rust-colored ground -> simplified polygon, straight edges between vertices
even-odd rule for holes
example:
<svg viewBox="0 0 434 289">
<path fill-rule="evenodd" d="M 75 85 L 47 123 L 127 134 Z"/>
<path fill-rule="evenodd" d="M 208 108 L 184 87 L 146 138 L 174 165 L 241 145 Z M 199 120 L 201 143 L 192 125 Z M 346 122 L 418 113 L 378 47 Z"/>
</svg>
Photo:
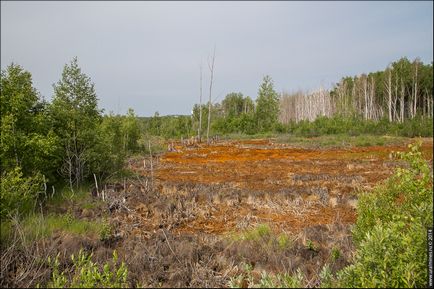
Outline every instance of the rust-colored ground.
<svg viewBox="0 0 434 289">
<path fill-rule="evenodd" d="M 307 227 L 330 224 L 336 221 L 346 224 L 354 223 L 356 218 L 357 191 L 368 190 L 391 174 L 399 162 L 392 158 L 392 151 L 405 151 L 408 146 L 376 146 L 357 148 L 323 149 L 302 149 L 274 143 L 269 140 L 250 140 L 246 141 L 231 141 L 210 145 L 200 145 L 192 148 L 175 145 L 176 151 L 164 153 L 154 165 L 154 180 L 160 187 L 163 195 L 170 196 L 184 195 L 187 199 L 195 197 L 193 203 L 194 213 L 185 221 L 179 223 L 174 231 L 180 232 L 203 232 L 217 234 L 230 233 L 260 223 L 268 223 L 276 230 L 296 233 Z M 422 150 L 425 157 L 432 160 L 433 139 L 424 139 Z M 193 193 L 179 187 L 186 186 L 201 186 L 207 194 Z M 134 168 L 149 176 L 149 169 L 138 163 Z"/>
</svg>

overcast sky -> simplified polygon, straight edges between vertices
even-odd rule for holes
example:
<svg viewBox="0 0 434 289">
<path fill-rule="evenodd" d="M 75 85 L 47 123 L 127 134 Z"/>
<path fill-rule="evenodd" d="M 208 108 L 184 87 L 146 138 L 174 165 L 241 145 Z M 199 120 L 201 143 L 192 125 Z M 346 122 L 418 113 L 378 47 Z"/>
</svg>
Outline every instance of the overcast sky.
<svg viewBox="0 0 434 289">
<path fill-rule="evenodd" d="M 433 57 L 433 2 L 205 2 L 7 2 L 1 1 L 1 68 L 3 69 L 13 61 L 32 73 L 34 85 L 46 99 L 51 100 L 53 93 L 52 84 L 59 80 L 64 65 L 77 55 L 82 71 L 90 76 L 95 85 L 100 107 L 116 113 L 124 113 L 131 106 L 139 116 L 151 116 L 157 111 L 161 114 L 189 114 L 194 103 L 199 103 L 199 68 L 202 61 L 204 73 L 203 80 L 204 97 L 208 98 L 209 75 L 207 60 L 216 44 L 216 54 L 213 99 L 221 101 L 228 92 L 240 92 L 255 98 L 263 76 L 267 74 L 272 77 L 277 91 L 311 90 L 321 86 L 328 87 L 342 77 L 383 69 L 391 62 L 405 56 L 411 58 L 420 57 L 423 62 L 431 62 Z"/>
</svg>

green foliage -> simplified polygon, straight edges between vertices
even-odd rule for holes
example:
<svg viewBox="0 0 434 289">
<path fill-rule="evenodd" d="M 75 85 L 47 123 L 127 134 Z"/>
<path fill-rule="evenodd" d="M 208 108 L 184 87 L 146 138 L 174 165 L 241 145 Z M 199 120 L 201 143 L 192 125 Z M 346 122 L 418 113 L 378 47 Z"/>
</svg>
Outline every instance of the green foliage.
<svg viewBox="0 0 434 289">
<path fill-rule="evenodd" d="M 277 240 L 278 244 L 281 249 L 285 249 L 290 246 L 291 246 L 292 242 L 289 237 L 285 234 L 280 234 L 277 238 Z"/>
<path fill-rule="evenodd" d="M 39 99 L 39 95 L 35 88 L 33 88 L 31 74 L 20 66 L 12 63 L 6 69 L 1 71 L 0 101 L 1 105 L 1 115 L 0 156 L 1 160 L 0 169 L 4 171 L 12 170 L 17 166 L 21 167 L 22 172 L 25 177 L 30 176 L 39 171 L 44 173 L 48 181 L 55 181 L 55 177 L 57 166 L 59 162 L 59 137 L 55 135 L 50 126 L 50 119 L 46 111 L 47 104 Z"/>
<path fill-rule="evenodd" d="M 31 74 L 18 65 L 12 64 L 1 72 L 1 123 L 0 152 L 1 162 L 0 167 L 3 175 L 20 167 L 23 178 L 42 177 L 48 188 L 55 184 L 62 184 L 63 178 L 69 181 L 71 189 L 73 184 L 78 185 L 96 174 L 100 180 L 112 176 L 121 170 L 126 155 L 139 150 L 138 141 L 140 137 L 140 124 L 133 110 L 129 110 L 126 116 L 110 116 L 103 119 L 97 105 L 97 98 L 93 83 L 79 68 L 77 58 L 73 58 L 70 64 L 65 65 L 61 78 L 54 86 L 55 95 L 51 104 L 40 100 L 38 92 L 33 88 Z M 11 195 L 2 186 L 3 198 L 8 199 Z M 22 203 L 28 200 L 23 198 Z"/>
<path fill-rule="evenodd" d="M 123 126 L 122 117 L 111 114 L 103 117 L 102 122 L 97 126 L 96 133 L 97 141 L 91 152 L 89 154 L 93 161 L 91 162 L 92 166 L 91 170 L 102 178 L 108 177 L 111 174 L 121 170 L 124 164 L 124 161 L 126 154 L 125 146 L 122 128 Z"/>
<path fill-rule="evenodd" d="M 8 243 L 12 236 L 13 232 L 19 228 L 19 231 L 25 245 L 27 245 L 44 238 L 52 236 L 56 232 L 60 232 L 83 236 L 100 236 L 103 229 L 98 221 L 89 221 L 77 218 L 70 213 L 68 213 L 61 215 L 51 213 L 45 216 L 38 213 L 32 213 L 18 220 L 10 220 L 12 221 L 2 220 L 1 231 L 1 239 L 4 244 Z"/>
<path fill-rule="evenodd" d="M 62 272 L 59 271 L 59 262 L 57 257 L 52 261 L 49 257 L 48 261 L 51 265 L 53 270 L 51 280 L 48 284 L 47 288 L 93 288 L 97 287 L 108 288 L 126 288 L 128 285 L 127 280 L 128 274 L 128 270 L 124 262 L 118 265 L 118 257 L 116 251 L 113 252 L 112 264 L 106 263 L 100 269 L 100 266 L 92 261 L 92 254 L 88 255 L 83 250 L 79 250 L 78 256 L 72 255 L 71 258 L 73 265 L 72 271 L 69 278 L 67 277 L 68 273 L 64 271 Z"/>
<path fill-rule="evenodd" d="M 38 240 L 38 239 L 50 236 L 57 231 L 61 231 L 77 235 L 99 235 L 102 228 L 98 222 L 88 221 L 74 217 L 71 213 L 67 213 L 63 215 L 50 214 L 46 216 L 39 214 L 34 214 L 23 220 L 22 224 L 24 233 L 26 232 L 28 240 Z"/>
<path fill-rule="evenodd" d="M 101 116 L 97 106 L 97 97 L 95 91 L 94 86 L 89 77 L 82 72 L 78 65 L 77 58 L 74 58 L 69 65 L 65 65 L 62 73 L 62 77 L 54 87 L 55 94 L 50 109 L 57 135 L 61 136 L 64 153 L 62 171 L 63 176 L 67 178 L 71 184 L 79 184 L 91 175 L 91 168 L 95 164 L 94 149 L 97 143 L 97 138 L 96 129 L 101 120 Z"/>
<path fill-rule="evenodd" d="M 320 281 L 320 288 L 333 288 L 335 284 L 335 277 L 334 277 L 330 267 L 329 264 L 325 264 L 321 270 L 320 275 L 319 273 Z"/>
<path fill-rule="evenodd" d="M 292 146 L 296 146 L 306 148 L 328 148 L 332 147 L 339 148 L 337 147 L 365 146 L 374 145 L 378 146 L 389 145 L 404 145 L 408 138 L 403 137 L 387 136 L 365 135 L 350 136 L 345 134 L 325 135 L 319 136 L 314 138 L 294 136 L 295 135 L 281 134 L 275 136 L 276 142 L 281 143 L 287 143 Z"/>
<path fill-rule="evenodd" d="M 273 87 L 272 79 L 268 75 L 264 77 L 263 82 L 260 87 L 256 101 L 257 102 L 255 118 L 257 123 L 257 127 L 259 131 L 269 131 L 273 129 L 277 123 L 278 119 L 279 107 L 279 100 L 278 96 Z"/>
<path fill-rule="evenodd" d="M 244 109 L 244 99 L 242 93 L 229 93 L 222 102 L 222 105 L 225 117 L 231 118 L 236 117 L 242 114 Z"/>
<path fill-rule="evenodd" d="M 398 156 L 409 163 L 410 168 L 398 168 L 396 172 L 384 185 L 380 186 L 371 193 L 361 195 L 358 206 L 358 217 L 356 230 L 354 232 L 354 237 L 356 241 L 362 240 L 367 232 L 377 224 L 384 224 L 390 222 L 394 216 L 399 216 L 403 214 L 412 217 L 423 217 L 423 226 L 429 227 L 432 222 L 432 216 L 428 218 L 421 214 L 421 209 L 426 208 L 426 204 L 432 204 L 432 176 L 428 165 L 421 155 L 420 148 L 420 144 L 409 145 L 410 151 L 406 153 L 397 153 Z M 429 211 L 424 213 L 428 215 Z"/>
<path fill-rule="evenodd" d="M 316 252 L 318 252 L 318 248 L 317 245 L 314 244 L 311 240 L 307 240 L 306 247 L 309 250 Z"/>
<path fill-rule="evenodd" d="M 179 138 L 183 137 L 185 138 L 197 134 L 197 127 L 193 132 L 192 121 L 192 117 L 190 116 L 177 115 L 171 116 L 159 116 L 158 112 L 152 117 L 140 118 L 140 123 L 142 127 L 143 133 L 149 137 L 152 136 L 159 136 L 167 138 Z M 196 121 L 195 117 L 197 117 L 197 123 L 199 118 L 199 112 L 197 107 L 197 112 L 195 108 L 194 111 L 193 121 Z M 203 112 L 202 121 L 204 120 L 204 116 L 205 106 Z M 208 111 L 206 107 L 206 116 Z M 146 150 L 147 144 L 144 147 Z M 203 122 L 201 126 L 204 126 Z"/>
<path fill-rule="evenodd" d="M 0 196 L 0 218 L 2 219 L 10 217 L 16 214 L 26 213 L 32 210 L 40 192 L 41 192 L 43 179 L 39 173 L 32 177 L 24 177 L 19 167 L 16 168 L 8 172 L 3 172 L 1 177 Z"/>
<path fill-rule="evenodd" d="M 264 238 L 269 237 L 272 233 L 271 228 L 266 224 L 259 224 L 256 228 L 249 230 L 246 231 L 240 234 L 236 239 L 245 240 L 251 240 L 255 241 L 257 240 L 261 240 Z"/>
<path fill-rule="evenodd" d="M 426 137 L 429 136 L 433 136 L 433 123 L 432 118 L 426 118 L 416 117 L 413 119 L 409 119 L 402 123 L 390 122 L 386 119 L 383 119 L 378 122 L 371 120 L 364 120 L 357 117 L 349 117 L 335 116 L 330 118 L 326 117 L 319 117 L 312 122 L 305 120 L 298 122 L 299 123 L 292 122 L 287 125 L 287 132 L 300 137 L 316 137 L 324 135 L 343 134 L 351 136 L 356 136 L 365 134 L 376 135 L 389 135 L 409 137 L 420 136 Z"/>
<path fill-rule="evenodd" d="M 417 57 L 412 62 L 408 58 L 404 57 L 389 64 L 386 69 L 380 71 L 349 77 L 342 78 L 340 82 L 333 87 L 330 94 L 336 106 L 336 114 L 345 117 L 351 117 L 356 116 L 366 118 L 378 118 L 372 113 L 377 109 L 369 106 L 373 105 L 382 110 L 390 121 L 401 122 L 405 120 L 414 118 L 417 114 L 421 114 L 432 119 L 432 113 L 433 69 L 432 62 L 425 64 Z M 369 91 L 368 93 L 372 99 L 368 101 L 365 88 Z"/>
<path fill-rule="evenodd" d="M 334 262 L 340 258 L 341 256 L 341 250 L 340 252 L 339 248 L 333 247 L 331 251 L 331 256 L 332 262 Z"/>
<path fill-rule="evenodd" d="M 342 286 L 349 287 L 426 287 L 427 276 L 426 265 L 427 260 L 426 243 L 427 228 L 433 228 L 433 191 L 432 187 L 433 181 L 429 166 L 422 157 L 419 144 L 409 146 L 410 151 L 405 153 L 399 153 L 398 156 L 409 163 L 409 168 L 400 169 L 383 185 L 378 187 L 371 193 L 366 193 L 360 197 L 358 207 L 358 219 L 353 233 L 357 248 L 354 264 L 341 271 L 338 275 Z"/>
<path fill-rule="evenodd" d="M 138 147 L 138 141 L 140 137 L 140 128 L 138 120 L 136 115 L 133 109 L 129 108 L 126 116 L 122 117 L 122 127 L 121 129 L 124 135 L 123 136 L 123 148 L 126 153 L 130 152 L 137 151 Z"/>
<path fill-rule="evenodd" d="M 102 226 L 101 227 L 99 236 L 101 241 L 105 241 L 109 240 L 112 235 L 113 230 L 111 225 L 105 218 L 102 222 Z"/>
<path fill-rule="evenodd" d="M 119 175 L 123 172 L 124 162 L 127 155 L 140 150 L 139 141 L 141 134 L 139 121 L 133 110 L 129 108 L 127 116 L 114 115 L 111 113 L 103 117 L 101 123 L 99 123 L 96 129 L 96 134 L 97 140 L 93 149 L 89 151 L 89 155 L 91 158 L 91 171 L 98 175 L 102 179 L 115 175 Z"/>
</svg>

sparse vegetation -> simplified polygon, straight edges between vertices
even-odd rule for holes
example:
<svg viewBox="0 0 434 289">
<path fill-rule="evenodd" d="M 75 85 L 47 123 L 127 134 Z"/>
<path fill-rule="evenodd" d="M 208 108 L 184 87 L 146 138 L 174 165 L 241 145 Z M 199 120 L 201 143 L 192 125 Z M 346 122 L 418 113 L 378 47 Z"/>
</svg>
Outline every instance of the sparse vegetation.
<svg viewBox="0 0 434 289">
<path fill-rule="evenodd" d="M 116 251 L 113 251 L 113 258 L 110 265 L 109 263 L 104 264 L 100 270 L 100 266 L 92 261 L 92 254 L 89 255 L 82 250 L 81 249 L 76 257 L 74 254 L 70 257 L 73 263 L 72 272 L 60 272 L 58 257 L 53 260 L 49 257 L 48 261 L 52 267 L 53 272 L 51 281 L 47 285 L 48 288 L 95 288 L 99 287 L 108 288 L 123 288 L 127 287 L 128 270 L 124 262 L 119 265 L 117 264 L 118 258 Z"/>
<path fill-rule="evenodd" d="M 264 271 L 261 272 L 259 278 L 255 278 L 252 273 L 252 267 L 247 264 L 244 264 L 244 273 L 240 275 L 235 278 L 231 278 L 227 285 L 231 288 L 301 288 L 302 286 L 304 277 L 302 272 L 299 270 L 293 274 L 270 274 Z"/>
</svg>

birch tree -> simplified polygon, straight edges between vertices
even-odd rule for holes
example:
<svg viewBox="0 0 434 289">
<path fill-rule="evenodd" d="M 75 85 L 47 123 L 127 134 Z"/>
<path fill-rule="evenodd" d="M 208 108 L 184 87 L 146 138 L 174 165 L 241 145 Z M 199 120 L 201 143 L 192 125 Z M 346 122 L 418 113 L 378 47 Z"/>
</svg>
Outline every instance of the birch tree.
<svg viewBox="0 0 434 289">
<path fill-rule="evenodd" d="M 61 79 L 53 85 L 55 93 L 52 104 L 52 114 L 57 132 L 62 137 L 65 153 L 64 162 L 61 171 L 69 180 L 71 190 L 74 185 L 79 185 L 89 174 L 89 166 L 90 168 L 89 156 L 97 141 L 95 132 L 98 123 L 100 123 L 101 117 L 100 112 L 97 107 L 97 98 L 93 84 L 88 76 L 83 73 L 79 67 L 77 58 L 75 57 L 70 64 L 65 65 L 63 70 Z"/>
</svg>

